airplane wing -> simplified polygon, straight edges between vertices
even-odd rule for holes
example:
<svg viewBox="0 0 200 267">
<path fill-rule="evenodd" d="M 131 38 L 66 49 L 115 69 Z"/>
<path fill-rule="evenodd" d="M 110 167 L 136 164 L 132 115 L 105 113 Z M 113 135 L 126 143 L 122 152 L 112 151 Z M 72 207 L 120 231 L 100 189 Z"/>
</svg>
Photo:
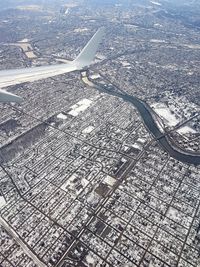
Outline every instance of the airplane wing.
<svg viewBox="0 0 200 267">
<path fill-rule="evenodd" d="M 15 102 L 20 103 L 22 102 L 22 98 L 18 96 L 4 90 L 1 90 L 0 88 L 0 102 L 5 102 L 3 103 L 10 102 Z"/>
<path fill-rule="evenodd" d="M 82 51 L 77 57 L 76 59 L 69 63 L 65 64 L 59 64 L 47 66 L 28 68 L 17 69 L 11 70 L 6 70 L 0 71 L 0 88 L 3 88 L 12 85 L 20 84 L 26 82 L 31 82 L 66 73 L 71 72 L 82 69 L 89 66 L 93 61 L 99 45 L 104 35 L 105 30 L 102 26 L 95 34 Z M 21 102 L 22 100 L 21 98 L 4 90 L 0 90 L 0 102 Z"/>
</svg>

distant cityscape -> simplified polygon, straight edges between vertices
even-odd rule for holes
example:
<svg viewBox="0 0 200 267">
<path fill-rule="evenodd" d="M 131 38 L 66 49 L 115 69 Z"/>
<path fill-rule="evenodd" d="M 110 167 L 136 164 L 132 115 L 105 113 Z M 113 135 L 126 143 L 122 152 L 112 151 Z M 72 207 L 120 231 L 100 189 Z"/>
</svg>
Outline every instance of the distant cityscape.
<svg viewBox="0 0 200 267">
<path fill-rule="evenodd" d="M 199 88 L 200 26 L 199 21 L 200 3 L 196 1 L 152 1 L 146 0 L 96 1 L 90 0 L 64 1 L 10 0 L 0 3 L 0 70 L 66 63 L 74 59 L 99 27 L 106 27 L 106 35 L 97 54 L 94 64 L 88 69 L 58 76 L 35 82 L 12 86 L 5 89 L 24 98 L 22 104 L 0 104 L 0 267 L 112 267 L 200 267 L 200 99 Z"/>
</svg>

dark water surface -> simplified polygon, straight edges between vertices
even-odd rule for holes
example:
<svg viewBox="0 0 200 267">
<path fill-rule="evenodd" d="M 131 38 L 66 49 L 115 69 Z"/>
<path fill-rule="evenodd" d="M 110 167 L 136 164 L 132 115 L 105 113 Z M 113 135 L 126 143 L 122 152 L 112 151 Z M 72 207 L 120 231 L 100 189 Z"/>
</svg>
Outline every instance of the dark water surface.
<svg viewBox="0 0 200 267">
<path fill-rule="evenodd" d="M 153 135 L 157 140 L 157 141 L 161 146 L 170 156 L 179 161 L 190 164 L 199 165 L 200 163 L 200 156 L 194 154 L 186 151 L 182 151 L 175 148 L 170 144 L 167 138 L 163 134 L 158 127 L 152 115 L 153 111 L 151 113 L 151 108 L 146 105 L 143 101 L 135 97 L 125 93 L 117 92 L 115 90 L 109 89 L 103 86 L 96 83 L 94 83 L 96 89 L 100 91 L 120 98 L 127 102 L 128 102 L 134 105 L 140 114 L 147 128 Z"/>
</svg>

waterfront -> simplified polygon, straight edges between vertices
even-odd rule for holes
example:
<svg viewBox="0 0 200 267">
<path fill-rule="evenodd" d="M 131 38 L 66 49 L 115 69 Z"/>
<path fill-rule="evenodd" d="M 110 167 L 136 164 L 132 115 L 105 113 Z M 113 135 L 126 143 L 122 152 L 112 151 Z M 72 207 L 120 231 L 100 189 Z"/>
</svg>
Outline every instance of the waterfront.
<svg viewBox="0 0 200 267">
<path fill-rule="evenodd" d="M 92 87 L 95 87 L 98 91 L 106 93 L 110 95 L 118 97 L 129 103 L 133 104 L 137 109 L 141 116 L 146 127 L 151 133 L 164 150 L 172 157 L 177 160 L 181 161 L 181 162 L 190 164 L 199 165 L 200 163 L 200 156 L 196 155 L 193 154 L 187 151 L 182 151 L 177 149 L 170 144 L 167 138 L 159 128 L 156 123 L 152 116 L 153 112 L 153 110 L 151 113 L 151 109 L 146 103 L 134 96 L 124 93 L 113 90 L 109 87 L 109 89 L 105 86 L 103 86 L 93 81 L 91 81 L 88 75 L 87 71 L 85 76 L 84 77 L 82 73 L 82 78 L 83 82 Z"/>
</svg>

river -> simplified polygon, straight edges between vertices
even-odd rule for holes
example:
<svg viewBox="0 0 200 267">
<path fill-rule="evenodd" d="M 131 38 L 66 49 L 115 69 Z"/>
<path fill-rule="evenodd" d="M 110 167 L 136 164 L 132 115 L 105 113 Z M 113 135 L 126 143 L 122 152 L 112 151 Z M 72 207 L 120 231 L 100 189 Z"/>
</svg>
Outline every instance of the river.
<svg viewBox="0 0 200 267">
<path fill-rule="evenodd" d="M 101 92 L 107 93 L 107 94 L 118 97 L 129 103 L 131 103 L 137 109 L 141 116 L 147 128 L 151 133 L 164 150 L 165 151 L 172 157 L 177 160 L 182 162 L 185 163 L 196 165 L 200 165 L 200 157 L 199 155 L 195 155 L 187 151 L 181 151 L 181 149 L 177 149 L 171 145 L 166 137 L 160 130 L 155 121 L 152 115 L 154 113 L 153 112 L 150 107 L 146 105 L 143 101 L 133 96 L 123 92 L 123 93 L 115 91 L 110 88 L 109 89 L 106 87 L 95 82 L 90 80 L 88 76 L 83 76 L 82 74 L 82 78 L 83 82 Z"/>
</svg>

